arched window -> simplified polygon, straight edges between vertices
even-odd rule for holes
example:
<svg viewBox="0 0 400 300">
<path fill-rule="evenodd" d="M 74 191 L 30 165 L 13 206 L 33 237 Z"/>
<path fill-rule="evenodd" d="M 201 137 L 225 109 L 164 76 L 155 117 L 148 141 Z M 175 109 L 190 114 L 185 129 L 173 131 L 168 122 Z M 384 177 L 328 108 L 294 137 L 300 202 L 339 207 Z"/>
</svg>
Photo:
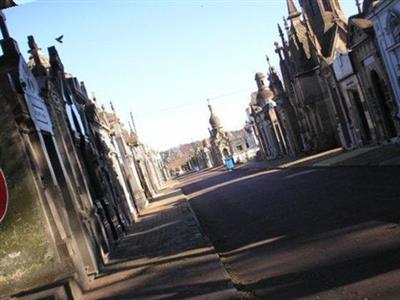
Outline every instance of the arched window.
<svg viewBox="0 0 400 300">
<path fill-rule="evenodd" d="M 388 29 L 389 31 L 392 35 L 395 43 L 396 43 L 400 42 L 400 18 L 399 14 L 394 11 L 390 11 L 389 13 L 388 20 Z"/>
</svg>

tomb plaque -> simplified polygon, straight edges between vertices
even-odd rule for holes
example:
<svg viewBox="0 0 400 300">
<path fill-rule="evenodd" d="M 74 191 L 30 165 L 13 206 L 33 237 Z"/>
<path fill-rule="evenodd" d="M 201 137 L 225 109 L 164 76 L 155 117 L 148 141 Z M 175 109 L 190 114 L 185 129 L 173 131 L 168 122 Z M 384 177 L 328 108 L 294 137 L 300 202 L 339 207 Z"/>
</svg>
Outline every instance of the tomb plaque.
<svg viewBox="0 0 400 300">
<path fill-rule="evenodd" d="M 23 87 L 25 93 L 25 97 L 30 114 L 38 130 L 41 130 L 52 133 L 53 132 L 51 119 L 46 105 L 42 98 L 40 96 L 40 89 L 36 80 L 28 68 L 25 62 L 21 58 L 20 69 L 20 80 Z"/>
</svg>

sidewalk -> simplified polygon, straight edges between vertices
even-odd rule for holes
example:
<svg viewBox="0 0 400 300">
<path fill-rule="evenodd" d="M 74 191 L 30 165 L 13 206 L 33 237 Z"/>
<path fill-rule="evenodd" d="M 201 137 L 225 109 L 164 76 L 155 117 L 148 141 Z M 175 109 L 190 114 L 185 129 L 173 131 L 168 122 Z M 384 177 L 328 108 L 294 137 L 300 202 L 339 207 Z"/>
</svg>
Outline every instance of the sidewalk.
<svg viewBox="0 0 400 300">
<path fill-rule="evenodd" d="M 341 148 L 334 149 L 314 155 L 309 156 L 297 159 L 290 158 L 286 158 L 270 161 L 249 162 L 236 168 L 239 170 L 256 170 L 277 169 L 281 169 L 303 167 L 359 167 L 363 166 L 374 167 L 400 167 L 400 145 L 383 145 L 381 146 L 364 147 L 350 151 L 346 151 Z"/>
<path fill-rule="evenodd" d="M 382 167 L 400 167 L 400 145 L 384 145 L 386 146 L 371 147 L 358 149 L 350 152 L 343 153 L 343 154 L 333 158 L 325 160 L 319 163 L 315 164 L 315 166 L 359 166 Z"/>
<path fill-rule="evenodd" d="M 186 199 L 179 189 L 169 188 L 163 195 L 152 201 L 142 214 L 139 222 L 134 225 L 130 233 L 120 244 L 101 274 L 92 282 L 91 291 L 84 295 L 84 300 L 95 299 L 237 299 L 238 295 L 214 248 L 206 237 L 202 233 L 197 220 Z"/>
</svg>

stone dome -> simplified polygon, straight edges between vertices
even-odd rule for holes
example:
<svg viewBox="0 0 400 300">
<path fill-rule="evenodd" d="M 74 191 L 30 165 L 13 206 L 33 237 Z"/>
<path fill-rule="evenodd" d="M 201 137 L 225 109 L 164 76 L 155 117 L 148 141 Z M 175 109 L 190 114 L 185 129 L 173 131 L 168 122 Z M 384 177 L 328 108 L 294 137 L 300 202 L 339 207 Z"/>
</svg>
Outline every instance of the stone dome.
<svg viewBox="0 0 400 300">
<path fill-rule="evenodd" d="M 258 80 L 260 80 L 266 77 L 264 73 L 260 72 L 258 72 L 255 74 L 255 78 L 256 82 Z"/>
<path fill-rule="evenodd" d="M 212 113 L 210 118 L 209 121 L 210 124 L 213 128 L 217 128 L 221 127 L 221 123 L 219 118 L 214 114 Z"/>
<path fill-rule="evenodd" d="M 211 115 L 209 121 L 210 124 L 212 128 L 218 128 L 222 127 L 221 124 L 221 122 L 218 116 L 216 116 L 210 104 L 209 107 Z"/>
<path fill-rule="evenodd" d="M 259 107 L 264 107 L 265 105 L 269 103 L 269 102 L 274 96 L 271 90 L 266 88 L 257 93 L 257 97 L 256 99 L 257 105 L 261 106 Z"/>
</svg>

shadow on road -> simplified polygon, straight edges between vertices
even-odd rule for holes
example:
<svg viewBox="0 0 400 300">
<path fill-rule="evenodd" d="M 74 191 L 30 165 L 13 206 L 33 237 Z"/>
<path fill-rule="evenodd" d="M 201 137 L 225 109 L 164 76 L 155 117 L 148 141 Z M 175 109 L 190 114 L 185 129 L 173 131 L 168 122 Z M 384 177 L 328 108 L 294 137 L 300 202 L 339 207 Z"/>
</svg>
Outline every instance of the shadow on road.
<svg viewBox="0 0 400 300">
<path fill-rule="evenodd" d="M 148 202 L 152 203 L 159 202 L 170 198 L 179 196 L 180 192 L 180 191 L 173 190 L 173 191 L 168 192 L 159 196 L 158 196 L 155 197 Z"/>
<path fill-rule="evenodd" d="M 128 266 L 124 269 L 119 267 L 114 277 L 110 271 L 107 278 L 100 278 L 98 283 L 99 287 L 91 290 L 90 294 L 85 296 L 84 300 L 99 299 L 185 299 L 193 297 L 197 297 L 213 299 L 227 299 L 227 290 L 231 290 L 231 281 L 214 275 L 220 271 L 217 267 L 216 269 L 215 256 L 207 250 L 194 254 L 181 255 L 168 261 L 161 261 L 156 264 L 145 265 L 136 267 Z"/>
<path fill-rule="evenodd" d="M 313 294 L 317 292 L 333 289 L 337 287 L 342 286 L 376 276 L 380 274 L 387 273 L 400 268 L 400 259 L 399 255 L 400 247 L 396 247 L 386 251 L 352 259 L 316 267 L 300 272 L 289 273 L 282 275 L 263 279 L 243 287 L 244 289 L 257 290 L 263 295 L 267 295 L 269 299 L 291 299 L 305 296 Z M 400 293 L 400 286 L 396 289 Z"/>
<path fill-rule="evenodd" d="M 227 299 L 235 295 L 236 291 L 222 266 L 219 258 L 209 241 L 201 233 L 196 220 L 185 198 L 179 190 L 166 190 L 165 195 L 157 198 L 142 211 L 140 219 L 133 225 L 128 235 L 116 244 L 101 272 L 90 284 L 90 289 L 84 296 L 83 300 L 106 299 L 181 299 L 193 297 L 216 299 Z"/>
<path fill-rule="evenodd" d="M 334 168 L 314 171 L 304 176 L 295 177 L 290 170 L 272 173 L 244 171 L 234 172 L 210 172 L 206 174 L 192 174 L 181 179 L 181 185 L 199 219 L 202 226 L 234 276 L 239 278 L 236 283 L 240 289 L 254 291 L 259 295 L 271 299 L 290 299 L 361 282 L 379 275 L 400 270 L 400 227 L 395 225 L 400 219 L 400 192 L 397 180 L 400 174 L 400 168 L 366 169 L 348 168 Z M 399 273 L 395 284 L 400 285 Z M 364 290 L 372 289 L 373 284 Z M 385 283 L 379 282 L 382 288 Z"/>
</svg>

